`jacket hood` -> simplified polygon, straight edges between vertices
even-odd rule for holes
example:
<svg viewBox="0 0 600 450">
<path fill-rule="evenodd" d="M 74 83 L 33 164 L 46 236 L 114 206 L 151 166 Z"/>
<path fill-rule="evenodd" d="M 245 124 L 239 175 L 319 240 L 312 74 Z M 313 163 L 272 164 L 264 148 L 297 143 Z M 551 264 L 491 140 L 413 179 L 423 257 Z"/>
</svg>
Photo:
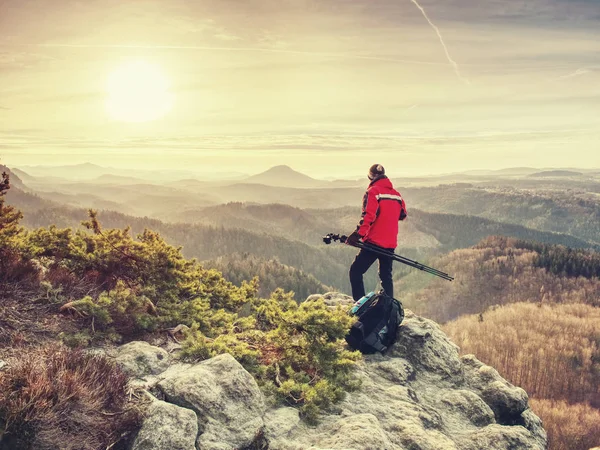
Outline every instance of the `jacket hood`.
<svg viewBox="0 0 600 450">
<path fill-rule="evenodd" d="M 393 186 L 391 182 L 387 176 L 385 175 L 381 175 L 383 176 L 378 177 L 372 181 L 369 185 L 369 187 L 376 185 L 383 187 L 392 188 L 393 188 Z"/>
</svg>

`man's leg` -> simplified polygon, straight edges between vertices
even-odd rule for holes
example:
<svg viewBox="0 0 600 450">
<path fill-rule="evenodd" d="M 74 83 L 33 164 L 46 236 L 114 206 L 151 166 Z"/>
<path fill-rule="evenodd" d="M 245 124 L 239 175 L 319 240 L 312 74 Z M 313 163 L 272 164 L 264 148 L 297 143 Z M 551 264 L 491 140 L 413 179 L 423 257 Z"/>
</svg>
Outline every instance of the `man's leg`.
<svg viewBox="0 0 600 450">
<path fill-rule="evenodd" d="M 363 279 L 363 275 L 371 266 L 377 258 L 376 254 L 362 248 L 357 255 L 349 271 L 351 287 L 352 287 L 352 295 L 355 301 L 357 301 L 365 295 L 365 291 Z"/>
<path fill-rule="evenodd" d="M 393 260 L 391 257 L 383 256 L 379 256 L 379 276 L 381 281 L 382 287 L 387 295 L 393 298 L 394 293 L 392 271 Z M 393 252 L 394 249 L 385 249 Z"/>
</svg>

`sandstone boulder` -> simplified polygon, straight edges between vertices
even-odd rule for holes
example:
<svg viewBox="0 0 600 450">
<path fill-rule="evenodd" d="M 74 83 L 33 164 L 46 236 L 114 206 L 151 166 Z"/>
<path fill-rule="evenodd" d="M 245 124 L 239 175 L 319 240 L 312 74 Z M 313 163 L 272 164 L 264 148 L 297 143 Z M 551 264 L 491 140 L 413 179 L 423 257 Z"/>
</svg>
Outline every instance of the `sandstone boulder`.
<svg viewBox="0 0 600 450">
<path fill-rule="evenodd" d="M 247 447 L 261 437 L 264 431 L 263 417 L 266 409 L 263 395 L 253 377 L 229 354 L 224 354 L 191 366 L 186 370 L 166 371 L 161 375 L 162 379 L 157 386 L 164 395 L 166 401 L 194 411 L 198 417 L 199 435 L 196 444 L 200 450 L 215 450 Z"/>
<path fill-rule="evenodd" d="M 144 378 L 148 376 L 159 374 L 167 369 L 170 361 L 169 354 L 164 350 L 158 347 L 153 346 L 146 342 L 142 341 L 134 341 L 119 347 L 111 353 L 118 365 L 122 367 L 124 371 L 133 377 L 138 378 Z"/>
<path fill-rule="evenodd" d="M 527 394 L 523 389 L 514 386 L 502 378 L 496 370 L 491 367 L 486 365 L 479 361 L 472 355 L 464 355 L 462 359 L 465 375 L 466 382 L 469 387 L 479 394 L 495 413 L 497 421 L 503 424 L 511 424 L 521 422 L 520 416 L 528 407 L 528 398 Z"/>
<path fill-rule="evenodd" d="M 332 292 L 324 294 L 316 294 L 309 296 L 306 300 L 306 302 L 310 302 L 318 300 L 323 299 L 325 303 L 330 309 L 334 309 L 340 306 L 343 308 L 350 308 L 354 303 L 353 298 L 347 295 L 337 292 Z"/>
<path fill-rule="evenodd" d="M 195 450 L 195 443 L 198 432 L 198 420 L 194 411 L 161 401 L 155 399 L 146 412 L 146 417 L 138 434 L 135 439 L 131 450 L 158 450 L 162 449 L 177 450 Z"/>
</svg>

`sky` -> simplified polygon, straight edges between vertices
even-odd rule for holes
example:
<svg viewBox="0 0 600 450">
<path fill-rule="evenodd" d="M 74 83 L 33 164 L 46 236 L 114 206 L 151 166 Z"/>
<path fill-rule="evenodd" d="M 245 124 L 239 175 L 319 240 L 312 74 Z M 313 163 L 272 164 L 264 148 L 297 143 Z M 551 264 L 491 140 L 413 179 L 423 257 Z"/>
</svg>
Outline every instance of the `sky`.
<svg viewBox="0 0 600 450">
<path fill-rule="evenodd" d="M 361 175 L 375 161 L 399 176 L 521 166 L 600 168 L 600 0 L 169 0 L 0 0 L 0 159 L 9 166 L 74 164 L 88 162 L 122 168 L 255 173 L 281 163 L 315 176 Z"/>
</svg>

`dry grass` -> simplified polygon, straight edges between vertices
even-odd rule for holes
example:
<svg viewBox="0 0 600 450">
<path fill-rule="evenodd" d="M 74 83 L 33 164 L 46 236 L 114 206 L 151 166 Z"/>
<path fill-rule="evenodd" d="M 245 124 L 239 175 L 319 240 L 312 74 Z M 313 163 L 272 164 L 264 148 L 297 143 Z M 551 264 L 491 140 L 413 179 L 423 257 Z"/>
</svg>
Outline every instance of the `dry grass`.
<svg viewBox="0 0 600 450">
<path fill-rule="evenodd" d="M 18 358 L 9 359 L 9 369 L 0 373 L 0 422 L 5 421 L 5 434 L 0 447 L 20 449 L 105 450 L 138 428 L 140 415 L 138 408 L 131 402 L 128 393 L 128 377 L 110 361 L 102 356 L 94 355 L 54 344 L 42 347 L 26 349 Z"/>
<path fill-rule="evenodd" d="M 4 246 L 5 242 L 0 242 L 3 246 L 0 249 L 0 284 L 4 283 L 9 284 L 19 283 L 34 284 L 39 283 L 39 272 L 31 261 L 24 259 L 18 250 L 14 248 Z"/>
<path fill-rule="evenodd" d="M 535 413 L 541 417 L 548 435 L 549 445 L 549 450 L 587 450 L 600 445 L 600 410 L 593 408 L 586 404 L 581 403 L 575 404 L 569 404 L 564 401 L 557 401 L 532 399 L 530 402 Z"/>
<path fill-rule="evenodd" d="M 15 353 L 21 351 L 22 347 L 35 346 L 54 338 L 62 331 L 72 331 L 76 329 L 74 323 L 65 320 L 57 314 L 58 307 L 36 300 L 40 295 L 27 289 L 13 285 L 8 289 L 4 289 L 4 292 L 0 292 L 0 357 L 6 358 Z M 0 289 L 6 286 L 0 285 Z"/>
</svg>

